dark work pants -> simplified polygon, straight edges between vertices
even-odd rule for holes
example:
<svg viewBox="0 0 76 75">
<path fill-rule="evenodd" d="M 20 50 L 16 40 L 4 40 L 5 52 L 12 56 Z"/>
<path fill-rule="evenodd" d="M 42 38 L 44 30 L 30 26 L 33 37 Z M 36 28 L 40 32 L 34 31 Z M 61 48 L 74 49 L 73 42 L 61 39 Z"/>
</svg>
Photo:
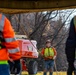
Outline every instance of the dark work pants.
<svg viewBox="0 0 76 75">
<path fill-rule="evenodd" d="M 11 74 L 19 74 L 21 70 L 21 67 L 20 60 L 17 60 L 13 62 L 13 63 L 9 61 L 10 70 Z"/>
<path fill-rule="evenodd" d="M 75 71 L 74 63 L 75 57 L 75 49 L 70 49 L 66 51 L 67 58 L 68 64 L 68 66 L 67 75 L 72 75 L 73 71 Z M 74 73 L 74 75 L 75 75 L 75 74 Z"/>
<path fill-rule="evenodd" d="M 72 75 L 73 71 L 75 70 L 74 66 L 74 62 L 69 62 L 68 65 L 67 75 Z"/>
</svg>

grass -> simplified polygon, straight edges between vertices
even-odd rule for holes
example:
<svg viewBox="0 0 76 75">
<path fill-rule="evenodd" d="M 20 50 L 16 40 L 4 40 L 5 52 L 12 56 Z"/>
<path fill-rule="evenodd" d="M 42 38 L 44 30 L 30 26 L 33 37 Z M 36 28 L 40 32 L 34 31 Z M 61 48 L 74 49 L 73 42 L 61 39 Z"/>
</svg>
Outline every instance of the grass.
<svg viewBox="0 0 76 75">
<path fill-rule="evenodd" d="M 53 75 L 67 75 L 66 72 L 54 72 Z M 28 72 L 22 72 L 22 75 L 28 75 Z M 39 72 L 35 75 L 43 75 L 43 72 Z M 49 75 L 49 73 L 46 74 Z"/>
</svg>

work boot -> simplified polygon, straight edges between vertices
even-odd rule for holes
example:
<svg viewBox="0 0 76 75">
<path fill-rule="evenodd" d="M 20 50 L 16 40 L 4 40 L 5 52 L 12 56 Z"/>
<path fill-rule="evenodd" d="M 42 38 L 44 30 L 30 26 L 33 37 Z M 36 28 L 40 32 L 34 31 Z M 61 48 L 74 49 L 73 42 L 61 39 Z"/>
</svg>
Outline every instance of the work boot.
<svg viewBox="0 0 76 75">
<path fill-rule="evenodd" d="M 9 74 L 12 75 L 22 75 L 20 74 Z"/>
<path fill-rule="evenodd" d="M 17 75 L 22 75 L 20 74 L 14 74 Z"/>
<path fill-rule="evenodd" d="M 49 75 L 52 75 L 53 73 L 51 71 Z"/>
<path fill-rule="evenodd" d="M 47 73 L 45 71 L 43 75 L 46 75 Z"/>
<path fill-rule="evenodd" d="M 76 75 L 76 71 L 74 71 L 74 75 Z"/>
</svg>

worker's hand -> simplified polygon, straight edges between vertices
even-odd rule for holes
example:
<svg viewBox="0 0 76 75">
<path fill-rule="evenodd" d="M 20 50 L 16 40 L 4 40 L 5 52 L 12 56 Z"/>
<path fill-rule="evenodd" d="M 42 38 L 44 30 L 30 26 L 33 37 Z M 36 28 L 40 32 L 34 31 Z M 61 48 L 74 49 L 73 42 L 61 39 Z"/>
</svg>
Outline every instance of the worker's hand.
<svg viewBox="0 0 76 75">
<path fill-rule="evenodd" d="M 56 58 L 56 56 L 54 56 L 53 59 L 54 61 Z"/>
<path fill-rule="evenodd" d="M 10 58 L 9 62 L 10 60 L 10 62 L 14 62 L 13 59 Z"/>
</svg>

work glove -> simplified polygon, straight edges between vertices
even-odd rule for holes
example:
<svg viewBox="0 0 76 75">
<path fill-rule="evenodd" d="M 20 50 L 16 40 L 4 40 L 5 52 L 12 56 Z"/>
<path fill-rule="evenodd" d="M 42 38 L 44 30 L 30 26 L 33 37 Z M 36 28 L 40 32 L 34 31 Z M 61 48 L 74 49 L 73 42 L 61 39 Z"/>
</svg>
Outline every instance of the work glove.
<svg viewBox="0 0 76 75">
<path fill-rule="evenodd" d="M 54 56 L 53 59 L 54 61 L 56 58 L 56 56 Z"/>
</svg>

